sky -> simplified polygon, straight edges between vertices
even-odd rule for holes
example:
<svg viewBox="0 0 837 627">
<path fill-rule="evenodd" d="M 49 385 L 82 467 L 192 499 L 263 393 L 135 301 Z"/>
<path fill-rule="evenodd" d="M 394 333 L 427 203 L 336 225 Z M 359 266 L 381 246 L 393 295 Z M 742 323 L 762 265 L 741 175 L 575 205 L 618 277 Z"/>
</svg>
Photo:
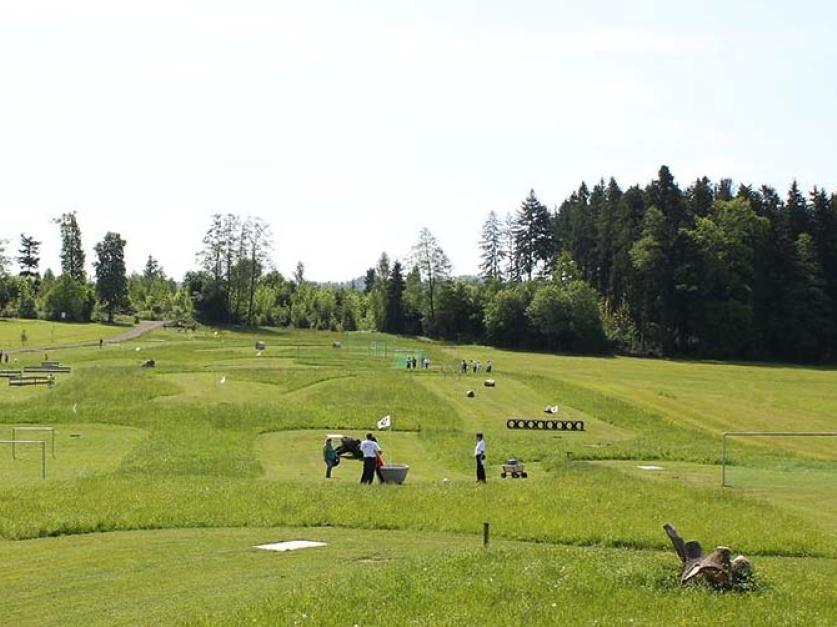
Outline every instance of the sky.
<svg viewBox="0 0 837 627">
<path fill-rule="evenodd" d="M 652 180 L 661 164 L 668 165 L 683 188 L 699 175 L 774 186 L 783 193 L 795 177 L 806 191 L 815 185 L 837 192 L 837 80 L 836 4 L 820 2 L 558 2 L 549 0 L 189 1 L 0 1 L 0 236 L 15 250 L 22 232 L 42 240 L 42 268 L 58 269 L 59 231 L 52 218 L 76 210 L 90 264 L 93 246 L 110 230 L 125 238 L 128 270 L 141 270 L 149 253 L 176 279 L 195 266 L 195 255 L 214 212 L 260 216 L 273 226 L 273 266 L 288 276 L 301 259 L 309 281 L 339 281 L 361 276 L 384 252 L 405 260 L 422 227 L 429 227 L 451 259 L 455 275 L 477 273 L 480 229 L 489 212 L 513 213 L 531 188 L 550 209 L 580 184 L 612 176 L 624 187 Z"/>
</svg>

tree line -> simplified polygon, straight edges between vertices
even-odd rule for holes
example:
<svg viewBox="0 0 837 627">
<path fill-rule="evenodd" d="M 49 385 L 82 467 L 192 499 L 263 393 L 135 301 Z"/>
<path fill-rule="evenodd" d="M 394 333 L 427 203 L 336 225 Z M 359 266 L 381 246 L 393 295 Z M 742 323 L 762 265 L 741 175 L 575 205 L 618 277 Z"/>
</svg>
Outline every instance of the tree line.
<svg viewBox="0 0 837 627">
<path fill-rule="evenodd" d="M 60 242 L 60 273 L 57 277 L 50 268 L 40 273 L 40 247 L 42 242 L 29 235 L 21 234 L 16 257 L 10 258 L 7 253 L 8 240 L 0 240 L 0 317 L 43 318 L 48 320 L 86 322 L 93 320 L 112 322 L 117 314 L 130 314 L 148 318 L 157 318 L 181 316 L 191 311 L 191 305 L 179 290 L 174 280 L 167 278 L 160 264 L 150 255 L 143 273 L 127 275 L 124 258 L 125 241 L 118 233 L 109 232 L 94 246 L 93 277 L 88 277 L 85 267 L 86 257 L 82 243 L 82 233 L 75 212 L 68 212 L 52 221 L 58 227 Z M 19 266 L 19 273 L 13 273 L 14 261 Z"/>
<path fill-rule="evenodd" d="M 622 189 L 612 177 L 589 187 L 584 183 L 551 210 L 531 190 L 516 210 L 501 217 L 489 212 L 480 232 L 480 276 L 453 278 L 449 259 L 435 236 L 424 227 L 409 254 L 397 259 L 384 251 L 362 277 L 342 284 L 322 284 L 308 281 L 301 260 L 290 278 L 271 268 L 272 233 L 265 220 L 229 214 L 213 214 L 196 257 L 196 265 L 178 285 L 150 255 L 143 273 L 124 276 L 124 239 L 111 232 L 95 247 L 95 282 L 85 276 L 81 234 L 74 212 L 57 219 L 61 240 L 61 276 L 38 272 L 38 241 L 21 235 L 17 277 L 7 271 L 12 265 L 0 246 L 0 314 L 70 320 L 111 319 L 117 312 L 152 318 L 192 317 L 207 323 L 287 326 L 348 331 L 364 329 L 518 348 L 590 353 L 620 352 L 630 354 L 808 362 L 833 360 L 837 352 L 837 196 L 816 187 L 805 196 L 794 181 L 784 198 L 769 186 L 734 185 L 729 178 L 714 182 L 703 176 L 682 189 L 665 165 L 647 185 Z"/>
</svg>

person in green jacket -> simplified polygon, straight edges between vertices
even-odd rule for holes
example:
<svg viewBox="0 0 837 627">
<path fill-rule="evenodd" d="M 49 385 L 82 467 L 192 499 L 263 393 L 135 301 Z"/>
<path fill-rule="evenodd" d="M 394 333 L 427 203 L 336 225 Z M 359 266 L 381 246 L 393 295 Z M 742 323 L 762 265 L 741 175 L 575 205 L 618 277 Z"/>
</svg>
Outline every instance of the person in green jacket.
<svg viewBox="0 0 837 627">
<path fill-rule="evenodd" d="M 323 458 L 327 468 L 326 471 L 326 478 L 331 478 L 332 467 L 339 465 L 340 460 L 336 451 L 332 446 L 330 438 L 326 438 L 323 450 Z"/>
</svg>

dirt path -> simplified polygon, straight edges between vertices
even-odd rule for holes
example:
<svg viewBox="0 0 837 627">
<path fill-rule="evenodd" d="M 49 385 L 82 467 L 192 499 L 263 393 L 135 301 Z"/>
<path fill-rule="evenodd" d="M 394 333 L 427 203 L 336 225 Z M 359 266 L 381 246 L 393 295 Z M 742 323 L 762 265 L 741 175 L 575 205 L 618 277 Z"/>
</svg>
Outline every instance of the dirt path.
<svg viewBox="0 0 837 627">
<path fill-rule="evenodd" d="M 131 340 L 162 327 L 165 321 L 140 321 L 137 325 L 122 333 L 102 339 L 104 344 L 115 344 Z M 89 340 L 82 342 L 75 342 L 60 344 L 52 344 L 39 346 L 11 349 L 3 351 L 10 354 L 21 353 L 37 352 L 70 348 L 75 348 L 91 346 L 98 346 L 100 340 Z"/>
</svg>

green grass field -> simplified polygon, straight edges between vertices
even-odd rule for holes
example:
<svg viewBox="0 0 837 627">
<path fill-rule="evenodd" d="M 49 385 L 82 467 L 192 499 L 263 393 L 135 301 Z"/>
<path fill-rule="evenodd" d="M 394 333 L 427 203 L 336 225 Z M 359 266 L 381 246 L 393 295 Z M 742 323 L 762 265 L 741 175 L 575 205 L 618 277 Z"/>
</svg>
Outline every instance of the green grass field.
<svg viewBox="0 0 837 627">
<path fill-rule="evenodd" d="M 555 356 L 446 345 L 382 335 L 266 330 L 255 333 L 200 329 L 193 334 L 164 330 L 118 345 L 50 350 L 50 357 L 74 367 L 52 387 L 0 387 L 0 435 L 15 425 L 49 425 L 56 429 L 56 457 L 47 457 L 47 479 L 40 479 L 40 450 L 0 448 L 0 584 L 5 594 L 3 622 L 10 624 L 194 624 L 459 625 L 475 621 L 493 625 L 550 624 L 836 624 L 837 439 L 730 441 L 729 487 L 720 488 L 720 433 L 732 429 L 837 430 L 837 372 L 826 369 Z M 757 587 L 749 594 L 724 594 L 678 587 L 679 563 L 660 527 L 665 521 L 709 547 L 724 544 L 751 557 L 757 572 Z M 405 485 L 358 486 L 360 463 L 345 459 L 327 482 L 320 447 L 327 432 L 361 436 L 384 414 L 392 415 L 394 430 L 378 434 L 387 461 L 411 466 Z M 532 432 L 506 429 L 509 416 L 545 417 L 543 407 L 559 404 L 559 418 L 585 420 L 585 432 Z M 473 483 L 473 433 L 485 431 L 489 449 L 489 483 Z M 494 360 L 496 388 L 483 387 L 484 374 L 459 376 L 455 365 L 462 359 Z M 322 540 L 329 546 L 289 553 L 260 552 L 253 545 L 290 539 Z M 513 455 L 527 464 L 530 479 L 499 479 L 500 463 Z M 426 353 L 434 365 L 429 371 L 406 371 L 401 356 Z M 491 523 L 492 544 L 482 548 L 482 523 Z M 261 356 L 253 349 L 256 338 L 269 343 Z M 155 369 L 139 368 L 148 357 L 158 361 Z M 41 355 L 21 354 L 35 364 Z"/>
<path fill-rule="evenodd" d="M 56 323 L 42 320 L 14 319 L 0 318 L 0 349 L 7 350 L 62 344 L 69 344 L 96 341 L 100 338 L 104 339 L 124 332 L 131 327 L 124 325 L 82 324 Z M 22 332 L 26 333 L 26 342 L 22 341 Z"/>
</svg>

